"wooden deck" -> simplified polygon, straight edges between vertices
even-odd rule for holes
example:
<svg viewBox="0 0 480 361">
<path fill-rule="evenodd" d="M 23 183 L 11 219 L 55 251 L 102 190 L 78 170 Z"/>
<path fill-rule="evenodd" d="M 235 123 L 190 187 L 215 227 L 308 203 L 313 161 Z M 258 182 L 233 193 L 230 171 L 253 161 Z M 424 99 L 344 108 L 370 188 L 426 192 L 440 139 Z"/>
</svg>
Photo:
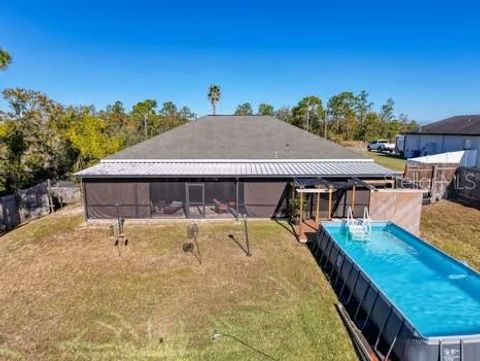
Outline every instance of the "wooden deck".
<svg viewBox="0 0 480 361">
<path fill-rule="evenodd" d="M 295 231 L 300 242 L 306 243 L 309 240 L 313 239 L 318 231 L 319 225 L 321 223 L 321 219 L 319 223 L 318 223 L 313 219 L 304 219 L 301 223 L 300 225 L 296 225 L 295 227 Z"/>
</svg>

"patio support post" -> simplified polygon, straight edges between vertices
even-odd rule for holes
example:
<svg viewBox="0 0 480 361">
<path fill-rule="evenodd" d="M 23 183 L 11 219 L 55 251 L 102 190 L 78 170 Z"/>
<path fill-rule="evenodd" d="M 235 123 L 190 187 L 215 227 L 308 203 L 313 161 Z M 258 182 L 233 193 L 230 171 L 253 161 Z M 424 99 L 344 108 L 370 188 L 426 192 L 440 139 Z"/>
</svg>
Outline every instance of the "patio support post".
<svg viewBox="0 0 480 361">
<path fill-rule="evenodd" d="M 303 222 L 303 193 L 299 192 L 298 193 L 298 194 L 300 198 L 300 206 L 299 223 L 300 221 L 299 228 L 300 237 L 301 239 L 304 237 Z"/>
<path fill-rule="evenodd" d="M 80 183 L 81 185 L 82 200 L 83 204 L 84 212 L 84 219 L 87 223 L 88 219 L 88 214 L 87 201 L 86 196 L 87 198 L 86 191 L 86 187 L 84 179 L 82 178 Z"/>
<path fill-rule="evenodd" d="M 236 178 L 235 185 L 235 205 L 236 218 L 238 221 L 239 215 L 239 180 L 240 179 Z"/>
<path fill-rule="evenodd" d="M 319 209 L 320 197 L 320 193 L 317 193 L 316 198 L 316 218 L 315 216 L 316 223 L 319 223 L 320 222 L 319 217 Z"/>
<path fill-rule="evenodd" d="M 329 187 L 329 191 L 328 208 L 328 219 L 331 220 L 332 204 L 332 189 L 330 185 Z"/>
<path fill-rule="evenodd" d="M 354 215 L 355 203 L 355 199 L 356 187 L 357 186 L 353 185 L 352 192 L 352 202 L 351 206 L 352 210 L 352 215 Z"/>
</svg>

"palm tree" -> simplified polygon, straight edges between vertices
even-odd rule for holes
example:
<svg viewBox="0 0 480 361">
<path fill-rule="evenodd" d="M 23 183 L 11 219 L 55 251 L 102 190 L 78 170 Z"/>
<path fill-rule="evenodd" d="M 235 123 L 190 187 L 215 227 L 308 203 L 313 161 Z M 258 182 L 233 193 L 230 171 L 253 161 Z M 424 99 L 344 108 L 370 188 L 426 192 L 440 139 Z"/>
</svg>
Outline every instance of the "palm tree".
<svg viewBox="0 0 480 361">
<path fill-rule="evenodd" d="M 217 114 L 216 113 L 216 105 L 219 101 L 221 96 L 221 89 L 218 85 L 212 84 L 209 86 L 208 93 L 208 98 L 210 102 L 212 105 L 213 111 L 213 115 Z"/>
<path fill-rule="evenodd" d="M 7 68 L 7 67 L 11 62 L 11 57 L 9 53 L 1 48 L 0 49 L 0 70 L 3 70 Z"/>
</svg>

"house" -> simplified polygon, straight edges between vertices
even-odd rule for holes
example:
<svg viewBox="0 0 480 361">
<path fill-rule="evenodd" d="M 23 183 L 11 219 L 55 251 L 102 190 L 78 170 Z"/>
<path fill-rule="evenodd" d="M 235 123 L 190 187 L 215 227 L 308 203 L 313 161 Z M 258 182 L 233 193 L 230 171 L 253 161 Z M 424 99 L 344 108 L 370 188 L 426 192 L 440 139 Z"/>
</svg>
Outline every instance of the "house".
<svg viewBox="0 0 480 361">
<path fill-rule="evenodd" d="M 87 219 L 124 217 L 129 218 L 232 218 L 244 214 L 252 218 L 284 217 L 295 180 L 320 179 L 347 183 L 353 179 L 359 184 L 365 181 L 380 181 L 393 176 L 393 172 L 348 149 L 269 116 L 229 116 L 206 116 L 161 134 L 103 159 L 99 163 L 76 174 L 81 180 Z M 342 216 L 350 199 L 347 192 L 335 192 L 334 201 L 337 206 L 343 200 Z M 357 203 L 361 201 L 361 195 L 357 193 Z"/>
<path fill-rule="evenodd" d="M 414 131 L 404 134 L 404 157 L 409 158 L 451 152 L 466 150 L 480 150 L 480 115 L 464 115 L 452 117 L 419 127 Z M 477 156 L 473 163 L 480 167 L 480 160 Z"/>
</svg>

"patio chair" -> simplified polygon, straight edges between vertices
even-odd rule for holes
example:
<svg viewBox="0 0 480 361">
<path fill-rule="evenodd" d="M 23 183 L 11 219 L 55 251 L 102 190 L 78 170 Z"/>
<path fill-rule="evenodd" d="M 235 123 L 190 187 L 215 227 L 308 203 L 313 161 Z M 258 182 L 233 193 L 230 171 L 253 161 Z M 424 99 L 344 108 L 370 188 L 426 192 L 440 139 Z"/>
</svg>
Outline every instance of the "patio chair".
<svg viewBox="0 0 480 361">
<path fill-rule="evenodd" d="M 226 213 L 229 211 L 229 207 L 228 203 L 223 203 L 218 200 L 214 198 L 213 201 L 215 205 L 214 210 L 217 213 Z"/>
<path fill-rule="evenodd" d="M 180 210 L 183 206 L 183 202 L 179 201 L 173 201 L 167 205 L 163 208 L 163 213 L 166 214 L 174 214 Z"/>
</svg>

